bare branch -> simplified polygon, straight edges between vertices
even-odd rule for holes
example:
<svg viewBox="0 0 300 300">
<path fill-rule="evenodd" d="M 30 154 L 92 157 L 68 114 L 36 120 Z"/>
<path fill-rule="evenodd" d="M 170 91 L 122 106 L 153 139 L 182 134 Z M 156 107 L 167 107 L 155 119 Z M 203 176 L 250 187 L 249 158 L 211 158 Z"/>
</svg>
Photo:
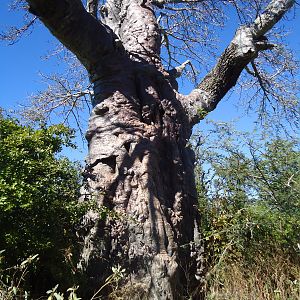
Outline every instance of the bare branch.
<svg viewBox="0 0 300 300">
<path fill-rule="evenodd" d="M 267 33 L 283 16 L 294 4 L 296 0 L 272 0 L 265 10 L 262 14 L 258 16 L 254 22 L 254 25 L 253 38 L 257 39 Z"/>
<path fill-rule="evenodd" d="M 287 126 L 294 131 L 298 131 L 300 116 L 300 108 L 299 93 L 300 89 L 299 82 L 297 75 L 299 71 L 300 62 L 296 58 L 294 53 L 283 45 L 281 40 L 283 36 L 282 32 L 276 31 L 277 45 L 270 51 L 261 52 L 255 60 L 256 75 L 253 68 L 245 68 L 246 71 L 238 83 L 239 89 L 238 94 L 242 91 L 244 96 L 241 99 L 239 104 L 248 111 L 256 111 L 259 123 L 265 128 L 274 132 L 278 130 L 287 129 Z"/>
<path fill-rule="evenodd" d="M 176 78 L 180 77 L 182 74 L 182 73 L 188 64 L 192 67 L 190 60 L 188 60 L 186 61 L 179 66 L 178 66 L 173 69 L 169 71 L 169 74 L 175 77 Z"/>
<path fill-rule="evenodd" d="M 167 4 L 173 4 L 190 3 L 199 3 L 207 0 L 154 0 L 151 2 L 154 6 L 155 5 L 159 7 L 162 7 Z"/>
<path fill-rule="evenodd" d="M 35 23 L 35 22 L 37 19 L 37 17 L 33 17 L 28 20 L 26 20 L 24 25 L 21 27 L 12 26 L 5 32 L 0 33 L 0 40 L 7 41 L 9 44 L 10 45 L 14 44 L 19 41 L 22 36 L 26 33 L 30 33 L 31 31 L 30 29 L 32 28 Z"/>
<path fill-rule="evenodd" d="M 225 95 L 236 83 L 243 69 L 258 55 L 259 51 L 271 49 L 274 45 L 270 44 L 264 35 L 270 29 L 279 21 L 287 10 L 291 7 L 294 2 L 293 0 L 272 0 L 263 13 L 249 26 L 243 26 L 238 29 L 233 40 L 223 53 L 215 66 L 205 77 L 195 90 L 193 90 L 189 96 L 183 97 L 182 102 L 186 109 L 190 117 L 192 125 L 196 123 L 201 119 L 209 112 L 215 109 L 217 105 Z"/>
<path fill-rule="evenodd" d="M 259 71 L 256 66 L 254 62 L 255 61 L 251 61 L 251 65 L 253 69 L 254 73 L 254 76 L 257 78 L 261 88 L 263 91 L 264 95 L 268 100 L 268 92 L 263 79 L 259 72 Z"/>
<path fill-rule="evenodd" d="M 82 133 L 84 127 L 82 123 L 84 119 L 82 116 L 84 111 L 90 108 L 90 103 L 92 102 L 93 94 L 92 88 L 83 79 L 83 75 L 77 73 L 78 78 L 71 79 L 71 73 L 67 76 L 57 75 L 56 74 L 48 76 L 42 75 L 44 81 L 47 85 L 47 89 L 30 96 L 28 105 L 24 106 L 19 113 L 23 118 L 26 123 L 29 123 L 38 121 L 51 122 L 51 118 L 61 121 L 61 122 L 69 125 L 73 122 L 72 127 L 76 127 Z"/>
<path fill-rule="evenodd" d="M 99 70 L 95 70 L 103 58 L 103 56 L 114 53 L 114 41 L 113 36 L 109 29 L 102 24 L 87 12 L 83 6 L 80 0 L 54 0 L 50 1 L 44 0 L 27 0 L 27 2 L 30 6 L 29 11 L 38 17 L 59 41 L 75 54 L 81 62 L 86 68 L 90 74 L 99 73 Z"/>
<path fill-rule="evenodd" d="M 97 19 L 98 5 L 99 0 L 87 0 L 87 2 L 86 9 L 88 13 L 89 13 Z"/>
<path fill-rule="evenodd" d="M 159 25 L 161 30 L 161 35 L 163 36 L 162 51 L 164 54 L 162 58 L 166 64 L 168 69 L 176 67 L 179 61 L 186 59 L 193 61 L 196 73 L 200 70 L 208 71 L 209 66 L 217 55 L 217 46 L 219 29 L 223 27 L 228 18 L 224 12 L 225 5 L 223 1 L 215 0 L 207 0 L 199 2 L 189 2 L 170 4 L 166 4 L 158 14 Z M 196 81 L 195 78 L 191 77 L 192 81 Z"/>
</svg>

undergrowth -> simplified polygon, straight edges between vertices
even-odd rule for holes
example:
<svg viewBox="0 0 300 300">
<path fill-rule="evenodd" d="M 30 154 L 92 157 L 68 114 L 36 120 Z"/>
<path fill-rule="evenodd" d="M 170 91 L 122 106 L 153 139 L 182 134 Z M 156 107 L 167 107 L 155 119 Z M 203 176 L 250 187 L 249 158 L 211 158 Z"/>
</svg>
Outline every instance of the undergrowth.
<svg viewBox="0 0 300 300">
<path fill-rule="evenodd" d="M 216 271 L 212 274 L 208 274 L 206 290 L 206 300 L 295 300 L 300 299 L 300 265 L 287 259 L 282 256 L 277 255 L 269 258 L 263 257 L 258 257 L 250 265 L 245 265 L 243 261 L 234 261 L 226 263 L 222 263 Z"/>
</svg>

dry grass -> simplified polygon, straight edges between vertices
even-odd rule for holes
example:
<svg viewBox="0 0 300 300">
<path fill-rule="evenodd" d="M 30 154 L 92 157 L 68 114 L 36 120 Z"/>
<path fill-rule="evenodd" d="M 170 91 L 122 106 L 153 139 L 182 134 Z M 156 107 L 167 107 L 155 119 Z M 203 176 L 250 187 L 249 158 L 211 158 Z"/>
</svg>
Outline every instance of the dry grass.
<svg viewBox="0 0 300 300">
<path fill-rule="evenodd" d="M 207 286 L 207 300 L 296 300 L 300 299 L 300 264 L 296 265 L 286 260 L 280 256 L 266 259 L 258 259 L 250 265 L 244 266 L 237 262 L 235 262 L 221 266 L 215 272 L 208 281 Z"/>
<path fill-rule="evenodd" d="M 149 288 L 149 284 L 137 283 L 131 283 L 121 288 L 117 289 L 116 289 L 111 293 L 108 295 L 107 299 L 110 300 L 138 300 L 147 299 L 147 295 Z"/>
</svg>

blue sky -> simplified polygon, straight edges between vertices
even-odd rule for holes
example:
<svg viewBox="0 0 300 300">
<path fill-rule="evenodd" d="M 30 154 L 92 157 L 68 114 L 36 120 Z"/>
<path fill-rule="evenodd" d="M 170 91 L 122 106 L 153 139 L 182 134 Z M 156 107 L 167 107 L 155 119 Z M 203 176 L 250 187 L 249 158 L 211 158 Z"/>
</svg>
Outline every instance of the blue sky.
<svg viewBox="0 0 300 300">
<path fill-rule="evenodd" d="M 0 83 L 1 87 L 0 106 L 6 109 L 14 109 L 21 103 L 25 101 L 28 96 L 38 90 L 42 90 L 45 87 L 41 80 L 39 73 L 50 73 L 61 67 L 55 59 L 51 59 L 47 60 L 43 59 L 46 53 L 55 46 L 56 42 L 47 29 L 41 25 L 37 25 L 32 33 L 28 36 L 21 39 L 18 43 L 9 46 L 3 42 L 0 43 L 1 79 Z M 224 99 L 215 111 L 210 114 L 208 118 L 223 121 L 228 121 L 243 116 L 239 123 L 240 129 L 246 129 L 251 127 L 254 119 L 250 116 L 245 116 L 242 112 L 237 110 L 236 103 L 236 95 L 231 97 Z M 21 24 L 22 18 L 20 13 L 8 11 L 8 5 L 9 1 L 0 1 L 1 27 L 1 31 L 10 26 Z M 300 60 L 300 11 L 298 10 L 295 19 L 290 22 L 292 30 L 288 40 L 292 48 L 296 50 L 297 56 Z M 221 44 L 225 47 L 231 39 L 236 27 L 233 21 L 231 22 L 229 28 L 224 34 L 224 40 Z M 82 160 L 84 157 L 86 149 L 82 149 L 81 144 L 83 143 L 79 142 L 79 151 L 74 152 L 70 151 L 65 153 L 72 158 Z M 180 82 L 183 93 L 187 93 L 193 87 L 186 82 Z"/>
</svg>

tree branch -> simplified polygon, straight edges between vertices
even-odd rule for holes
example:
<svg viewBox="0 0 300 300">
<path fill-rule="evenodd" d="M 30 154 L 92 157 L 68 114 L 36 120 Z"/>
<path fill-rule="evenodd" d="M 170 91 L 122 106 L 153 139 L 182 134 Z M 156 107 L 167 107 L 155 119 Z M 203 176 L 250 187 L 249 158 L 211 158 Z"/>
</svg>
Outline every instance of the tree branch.
<svg viewBox="0 0 300 300">
<path fill-rule="evenodd" d="M 209 72 L 198 86 L 187 96 L 183 96 L 181 100 L 190 118 L 191 123 L 195 124 L 205 117 L 205 115 L 215 109 L 217 105 L 225 95 L 236 83 L 243 69 L 257 56 L 259 51 L 270 49 L 275 45 L 269 44 L 264 36 L 282 17 L 295 2 L 294 0 L 272 0 L 262 14 L 257 17 L 253 24 L 247 26 L 243 26 L 239 28 L 230 44 L 223 53 L 214 68 Z"/>
<path fill-rule="evenodd" d="M 199 3 L 207 0 L 152 0 L 151 3 L 156 6 L 160 8 L 167 4 L 180 4 L 184 3 L 188 4 L 193 3 Z"/>
<path fill-rule="evenodd" d="M 0 33 L 0 40 L 7 41 L 9 42 L 9 45 L 12 45 L 19 41 L 22 36 L 24 36 L 25 33 L 30 34 L 31 30 L 37 19 L 35 16 L 26 21 L 26 22 L 23 26 L 18 28 L 19 27 L 14 26 L 10 27 L 6 32 L 2 33 Z"/>
<path fill-rule="evenodd" d="M 98 0 L 87 0 L 87 2 L 86 9 L 88 13 L 89 13 L 97 19 L 98 17 L 97 18 L 98 12 L 97 14 L 98 10 Z"/>
<path fill-rule="evenodd" d="M 29 11 L 38 17 L 57 39 L 78 57 L 81 62 L 86 68 L 90 74 L 99 74 L 99 70 L 95 70 L 95 66 L 99 68 L 99 64 L 104 60 L 103 56 L 108 55 L 114 52 L 114 42 L 113 35 L 109 28 L 100 23 L 98 20 L 85 10 L 80 0 L 26 0 L 29 5 Z"/>
<path fill-rule="evenodd" d="M 283 16 L 295 3 L 297 1 L 293 0 L 272 0 L 265 10 L 262 14 L 258 16 L 254 22 L 254 38 L 258 38 L 262 36 L 268 32 Z"/>
</svg>

